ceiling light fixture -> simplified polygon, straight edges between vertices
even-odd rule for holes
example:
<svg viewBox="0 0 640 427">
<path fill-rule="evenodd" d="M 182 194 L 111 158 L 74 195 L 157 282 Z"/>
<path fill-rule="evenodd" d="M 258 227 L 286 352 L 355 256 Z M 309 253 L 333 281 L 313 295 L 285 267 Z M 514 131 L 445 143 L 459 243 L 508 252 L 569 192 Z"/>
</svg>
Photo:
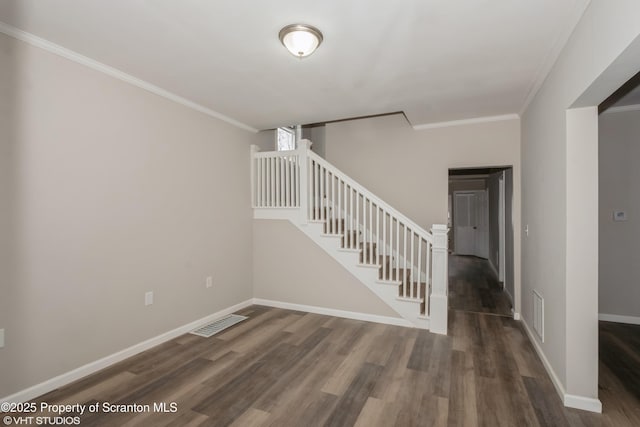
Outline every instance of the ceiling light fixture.
<svg viewBox="0 0 640 427">
<path fill-rule="evenodd" d="M 292 24 L 281 29 L 279 33 L 279 38 L 283 45 L 295 56 L 301 58 L 311 55 L 322 42 L 323 40 L 323 36 L 319 29 L 309 25 L 299 24 Z"/>
</svg>

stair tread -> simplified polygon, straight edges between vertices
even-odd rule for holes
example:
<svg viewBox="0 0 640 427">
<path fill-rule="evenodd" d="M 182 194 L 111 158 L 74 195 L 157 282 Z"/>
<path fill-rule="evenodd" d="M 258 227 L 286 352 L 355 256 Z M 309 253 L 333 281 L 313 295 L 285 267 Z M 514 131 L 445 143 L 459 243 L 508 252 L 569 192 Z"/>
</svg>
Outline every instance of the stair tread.
<svg viewBox="0 0 640 427">
<path fill-rule="evenodd" d="M 344 252 L 359 253 L 360 251 L 359 249 L 353 248 L 349 248 L 341 247 L 337 250 Z"/>
<path fill-rule="evenodd" d="M 384 279 L 377 279 L 376 282 L 385 285 L 389 285 L 396 286 L 401 284 L 402 282 L 400 281 Z"/>
<path fill-rule="evenodd" d="M 422 303 L 424 300 L 424 298 L 411 297 L 407 297 L 399 296 L 397 297 L 395 297 L 399 300 L 409 302 Z"/>
<path fill-rule="evenodd" d="M 360 267 L 365 267 L 375 269 L 379 268 L 379 265 L 375 264 L 357 263 L 356 265 Z"/>
</svg>

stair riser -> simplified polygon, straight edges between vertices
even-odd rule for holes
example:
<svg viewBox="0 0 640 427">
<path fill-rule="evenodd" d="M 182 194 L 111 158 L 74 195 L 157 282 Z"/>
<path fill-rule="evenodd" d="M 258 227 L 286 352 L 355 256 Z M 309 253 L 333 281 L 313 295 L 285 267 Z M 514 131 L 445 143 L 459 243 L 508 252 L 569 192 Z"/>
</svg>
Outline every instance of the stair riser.
<svg viewBox="0 0 640 427">
<path fill-rule="evenodd" d="M 325 222 L 325 233 L 330 234 L 341 234 L 347 232 L 345 220 L 344 219 L 338 220 L 330 220 L 330 219 Z"/>
<path fill-rule="evenodd" d="M 426 284 L 421 282 L 420 290 L 418 291 L 417 283 L 413 282 L 412 284 L 408 282 L 406 286 L 406 291 L 404 284 L 398 285 L 399 296 L 410 297 L 424 297 L 426 289 Z M 413 296 L 411 293 L 413 290 Z"/>
<path fill-rule="evenodd" d="M 394 268 L 388 269 L 384 273 L 386 274 L 383 278 L 383 270 L 381 267 L 379 270 L 379 278 L 382 280 L 396 280 L 400 281 L 406 279 L 407 283 L 411 281 L 411 273 L 408 269 L 405 273 L 404 269 L 398 269 L 398 270 Z"/>
<path fill-rule="evenodd" d="M 377 249 L 377 243 L 368 243 L 364 245 L 362 243 L 360 246 L 361 254 L 360 258 L 360 262 L 366 264 L 378 264 Z"/>
</svg>

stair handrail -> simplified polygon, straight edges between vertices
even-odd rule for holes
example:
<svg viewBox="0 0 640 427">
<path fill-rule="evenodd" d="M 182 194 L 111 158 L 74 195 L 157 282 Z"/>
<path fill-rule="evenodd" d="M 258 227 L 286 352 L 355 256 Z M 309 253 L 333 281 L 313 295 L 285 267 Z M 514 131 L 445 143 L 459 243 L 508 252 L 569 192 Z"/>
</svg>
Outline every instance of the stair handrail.
<svg viewBox="0 0 640 427">
<path fill-rule="evenodd" d="M 358 183 L 346 174 L 312 151 L 308 150 L 307 155 L 308 157 L 344 181 L 351 187 L 385 210 L 385 211 L 410 228 L 417 234 L 424 238 L 428 242 L 433 244 L 433 235 L 429 232 L 401 213 L 394 208 L 388 203 L 363 186 Z"/>
</svg>

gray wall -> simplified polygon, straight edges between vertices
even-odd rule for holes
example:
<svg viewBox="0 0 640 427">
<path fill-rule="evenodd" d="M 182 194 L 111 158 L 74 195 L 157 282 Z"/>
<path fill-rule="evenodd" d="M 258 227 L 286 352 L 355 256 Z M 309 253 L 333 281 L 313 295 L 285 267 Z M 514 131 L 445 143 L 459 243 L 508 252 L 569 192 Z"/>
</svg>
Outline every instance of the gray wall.
<svg viewBox="0 0 640 427">
<path fill-rule="evenodd" d="M 596 404 L 598 361 L 597 303 L 598 229 L 597 174 L 597 123 L 596 106 L 639 69 L 638 43 L 640 31 L 640 2 L 592 0 L 541 87 L 522 115 L 522 223 L 529 226 L 529 235 L 522 240 L 522 310 L 525 323 L 533 325 L 532 291 L 537 290 L 545 299 L 545 340 L 535 339 L 552 371 L 558 389 L 569 395 L 572 402 Z M 622 62 L 615 61 L 621 54 L 626 58 Z"/>
<path fill-rule="evenodd" d="M 603 114 L 599 116 L 599 275 L 599 313 L 640 317 L 640 169 L 638 165 L 640 158 L 640 111 L 631 111 Z M 617 222 L 613 220 L 613 210 L 625 210 L 627 215 L 627 221 Z"/>
<path fill-rule="evenodd" d="M 254 135 L 253 144 L 257 145 L 260 151 L 276 151 L 276 138 L 274 129 L 269 130 L 265 130 L 261 131 Z"/>
<path fill-rule="evenodd" d="M 6 328 L 5 348 L 0 349 L 0 397 L 7 396 L 252 297 L 252 216 L 249 189 L 249 146 L 255 135 L 70 61 L 0 34 L 0 286 L 0 328 Z M 144 292 L 155 292 L 155 304 L 144 307 Z M 205 289 L 205 276 L 214 276 L 214 288 Z"/>
<path fill-rule="evenodd" d="M 326 126 L 315 126 L 310 128 L 310 133 L 309 138 L 312 142 L 312 149 L 315 153 L 324 158 L 325 157 L 326 135 Z"/>
</svg>

